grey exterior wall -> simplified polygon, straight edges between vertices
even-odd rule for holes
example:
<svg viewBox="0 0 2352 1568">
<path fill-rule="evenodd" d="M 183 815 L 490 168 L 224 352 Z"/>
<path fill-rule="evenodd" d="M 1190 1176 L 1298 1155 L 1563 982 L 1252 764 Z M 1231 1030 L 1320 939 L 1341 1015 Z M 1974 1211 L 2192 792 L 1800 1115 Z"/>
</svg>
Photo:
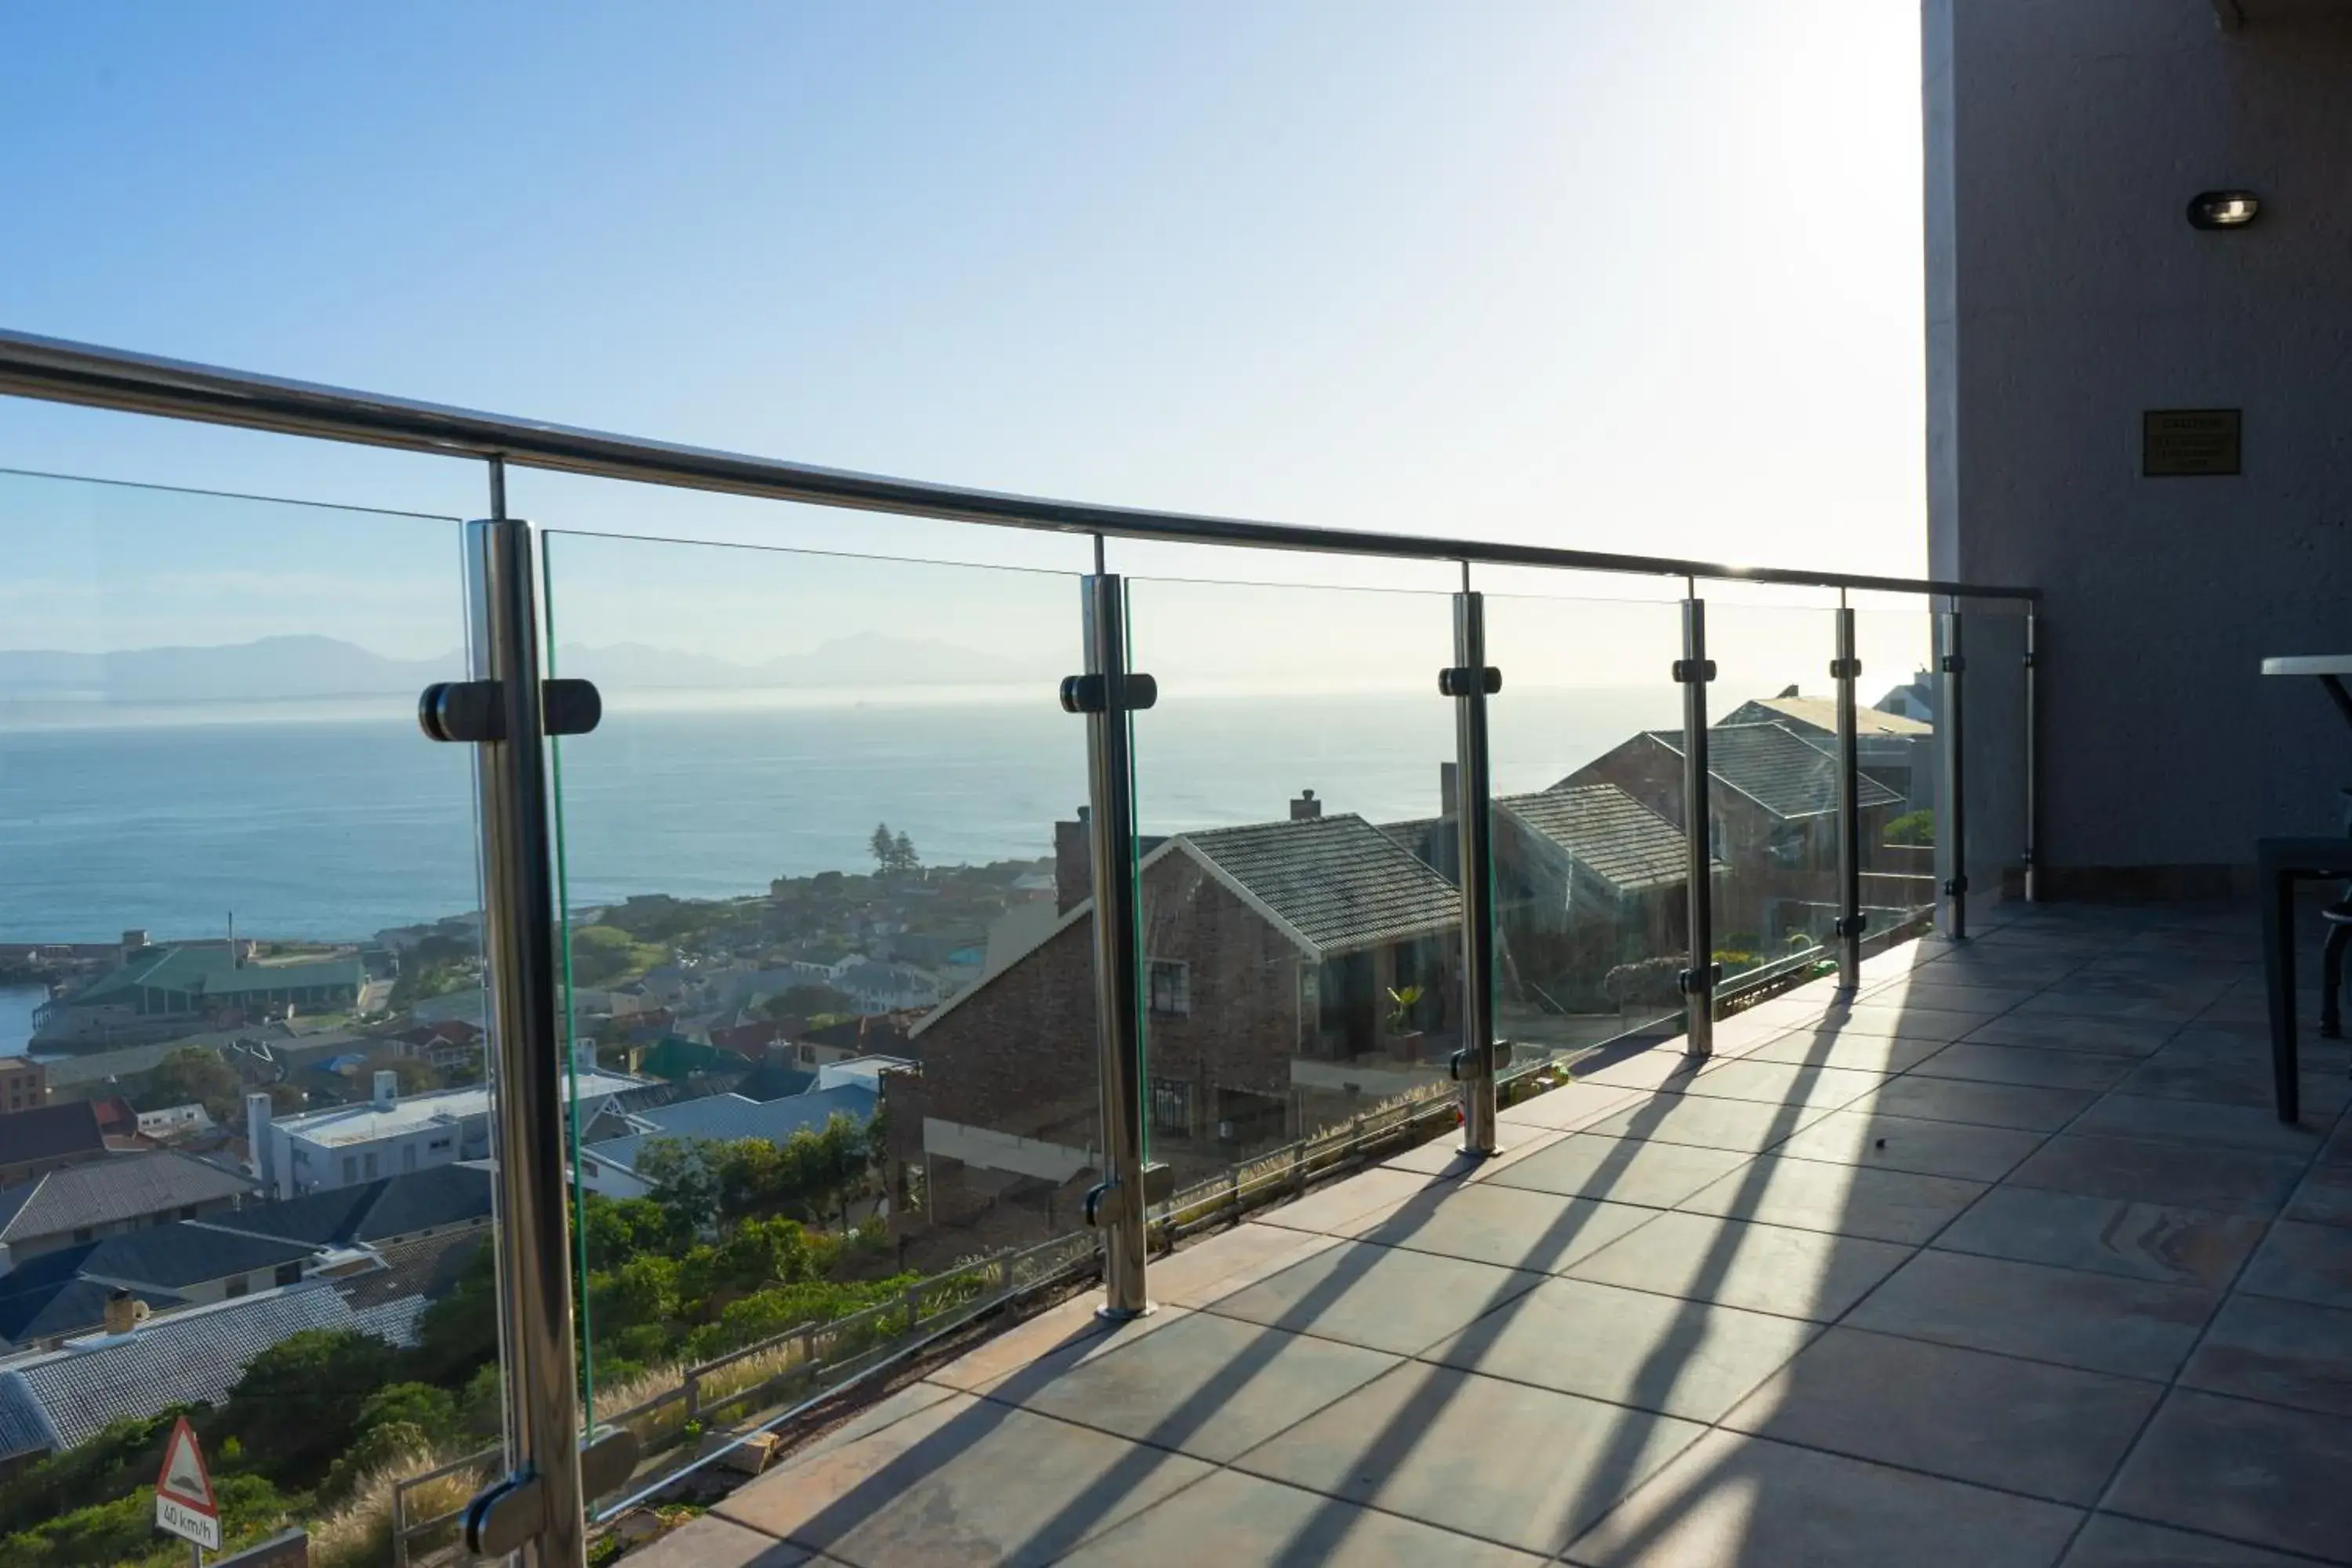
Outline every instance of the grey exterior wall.
<svg viewBox="0 0 2352 1568">
<path fill-rule="evenodd" d="M 2259 677 L 2264 654 L 2352 651 L 2352 7 L 2328 0 L 2243 0 L 2248 24 L 2225 33 L 2207 0 L 1924 0 L 1929 543 L 1937 575 L 2038 584 L 2047 593 L 2042 628 L 2042 864 L 2066 868 L 2247 866 L 2258 833 L 2332 831 L 2337 787 L 2352 784 L 2352 742 L 2314 683 Z M 2244 416 L 2242 478 L 2141 479 L 2142 410 L 2238 406 Z M 2244 186 L 2263 195 L 2261 221 L 2235 234 L 2192 231 L 2183 209 L 2199 190 Z"/>
</svg>

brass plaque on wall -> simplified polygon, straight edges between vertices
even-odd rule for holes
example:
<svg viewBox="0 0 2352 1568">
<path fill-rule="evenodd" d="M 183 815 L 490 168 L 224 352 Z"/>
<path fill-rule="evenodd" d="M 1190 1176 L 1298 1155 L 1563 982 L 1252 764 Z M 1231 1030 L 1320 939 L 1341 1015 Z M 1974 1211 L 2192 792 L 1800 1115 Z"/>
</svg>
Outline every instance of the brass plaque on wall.
<svg viewBox="0 0 2352 1568">
<path fill-rule="evenodd" d="M 2242 409 L 2204 409 L 2200 410 L 2149 410 L 2143 413 L 2143 477 L 2235 476 L 2241 474 Z"/>
</svg>

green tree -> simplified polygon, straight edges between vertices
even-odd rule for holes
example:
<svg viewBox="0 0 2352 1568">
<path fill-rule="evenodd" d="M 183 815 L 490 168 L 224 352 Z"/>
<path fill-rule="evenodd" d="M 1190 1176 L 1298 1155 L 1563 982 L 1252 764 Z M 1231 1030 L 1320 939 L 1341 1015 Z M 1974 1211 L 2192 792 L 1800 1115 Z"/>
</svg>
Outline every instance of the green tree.
<svg viewBox="0 0 2352 1568">
<path fill-rule="evenodd" d="M 836 989 L 824 984 L 802 984 L 791 986 L 771 997 L 762 1005 L 761 1011 L 772 1019 L 799 1018 L 804 1020 L 824 1015 L 852 1012 L 855 1005 L 852 999 Z"/>
<path fill-rule="evenodd" d="M 238 1114 L 242 1098 L 242 1082 L 237 1072 L 214 1050 L 204 1047 L 186 1046 L 170 1052 L 147 1076 L 146 1087 L 134 1098 L 134 1107 L 141 1110 L 157 1110 L 192 1103 L 202 1103 L 215 1121 L 227 1122 Z"/>
<path fill-rule="evenodd" d="M 493 1258 L 489 1246 L 478 1245 L 448 1292 L 427 1306 L 418 1321 L 418 1343 L 410 1355 L 410 1374 L 439 1385 L 457 1387 L 486 1364 L 495 1373 L 499 1350 L 498 1299 Z"/>
<path fill-rule="evenodd" d="M 919 858 L 908 834 L 902 831 L 896 836 L 893 844 L 894 869 L 902 872 L 913 872 L 921 868 Z"/>
<path fill-rule="evenodd" d="M 575 984 L 603 987 L 637 975 L 667 960 L 669 953 L 660 946 L 637 942 L 628 931 L 611 924 L 586 925 L 570 934 L 571 974 Z"/>
<path fill-rule="evenodd" d="M 257 1355 L 225 1400 L 218 1420 L 219 1431 L 240 1441 L 253 1468 L 283 1485 L 305 1489 L 321 1479 L 333 1460 L 350 1446 L 367 1400 L 392 1381 L 399 1356 L 392 1345 L 372 1334 L 348 1330 L 312 1330 L 301 1331 Z"/>
<path fill-rule="evenodd" d="M 1896 816 L 1886 825 L 1883 841 L 1890 845 L 1918 846 L 1932 847 L 1936 841 L 1935 813 L 1931 810 L 1917 810 Z"/>
<path fill-rule="evenodd" d="M 593 1272 L 610 1272 L 637 1256 L 661 1252 L 667 1242 L 669 1221 L 657 1204 L 645 1197 L 614 1200 L 593 1193 L 585 1194 L 583 1222 L 588 1268 Z"/>
<path fill-rule="evenodd" d="M 655 1186 L 653 1197 L 667 1219 L 670 1237 L 676 1243 L 683 1245 L 709 1233 L 718 1223 L 720 1194 L 720 1183 L 711 1140 L 664 1138 L 645 1142 L 637 1156 L 636 1173 Z"/>
<path fill-rule="evenodd" d="M 869 837 L 868 847 L 879 872 L 887 873 L 897 868 L 897 842 L 886 823 L 879 823 Z"/>
</svg>

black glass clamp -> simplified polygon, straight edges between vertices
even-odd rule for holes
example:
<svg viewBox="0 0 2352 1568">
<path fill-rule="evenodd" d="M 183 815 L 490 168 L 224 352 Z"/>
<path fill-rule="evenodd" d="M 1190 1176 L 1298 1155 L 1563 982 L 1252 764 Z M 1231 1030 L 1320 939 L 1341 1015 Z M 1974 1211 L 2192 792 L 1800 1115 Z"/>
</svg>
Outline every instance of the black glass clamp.
<svg viewBox="0 0 2352 1568">
<path fill-rule="evenodd" d="M 1712 682 L 1717 677 L 1717 668 L 1716 661 L 1709 659 L 1699 660 L 1677 659 L 1672 665 L 1672 679 L 1678 684 Z"/>
<path fill-rule="evenodd" d="M 1851 916 L 1840 917 L 1832 922 L 1832 934 L 1840 938 L 1860 937 L 1868 930 L 1868 916 L 1864 913 L 1857 913 Z"/>
<path fill-rule="evenodd" d="M 1862 663 L 1859 658 L 1836 658 L 1832 660 L 1829 667 L 1830 679 L 1858 679 L 1862 673 Z"/>
<path fill-rule="evenodd" d="M 505 740 L 501 687 L 496 679 L 436 683 L 426 688 L 419 698 L 418 720 L 421 730 L 431 740 L 450 742 L 487 742 Z M 572 679 L 544 680 L 541 684 L 542 728 L 548 736 L 591 733 L 602 721 L 601 693 L 590 680 Z"/>
<path fill-rule="evenodd" d="M 1964 672 L 1966 662 L 1965 656 L 1958 654 L 1947 654 L 1940 659 L 1940 668 L 1945 672 L 1958 674 Z"/>
<path fill-rule="evenodd" d="M 1722 966 L 1719 963 L 1712 965 L 1703 974 L 1696 969 L 1685 969 L 1677 973 L 1677 988 L 1684 995 L 1695 995 L 1712 990 L 1722 979 Z"/>
<path fill-rule="evenodd" d="M 1107 678 L 1099 673 L 1065 677 L 1059 689 L 1059 702 L 1066 712 L 1076 714 L 1106 712 L 1109 707 Z M 1129 711 L 1148 710 L 1157 704 L 1157 683 L 1150 674 L 1129 672 L 1125 679 L 1123 708 Z"/>
<path fill-rule="evenodd" d="M 1465 698 L 1475 695 L 1492 695 L 1500 691 L 1502 681 L 1500 669 L 1492 666 L 1480 668 L 1465 667 L 1451 667 L 1439 671 L 1439 689 L 1442 695 L 1452 698 Z"/>
</svg>

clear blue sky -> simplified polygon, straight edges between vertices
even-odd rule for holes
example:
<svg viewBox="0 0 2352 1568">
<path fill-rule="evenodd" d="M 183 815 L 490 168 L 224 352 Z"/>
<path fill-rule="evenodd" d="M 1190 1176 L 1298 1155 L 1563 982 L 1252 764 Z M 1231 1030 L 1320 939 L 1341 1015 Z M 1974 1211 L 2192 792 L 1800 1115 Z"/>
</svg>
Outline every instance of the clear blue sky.
<svg viewBox="0 0 2352 1568">
<path fill-rule="evenodd" d="M 13 6 L 0 15 L 0 322 L 24 330 L 509 412 L 843 466 L 1143 505 L 1764 563 L 1912 573 L 1924 567 L 1916 10 L 1895 0 L 1754 0 L 1064 5 L 308 5 L 224 3 Z M 0 401 L 0 465 L 243 489 L 366 505 L 478 513 L 479 473 L 470 467 Z M 541 521 L 1076 565 L 1076 546 L 528 478 L 518 496 Z M 331 611 L 280 608 L 269 628 L 333 630 Z M 123 521 L 102 552 L 135 549 L 166 523 Z M 17 627 L 11 646 L 68 643 Z"/>
</svg>

